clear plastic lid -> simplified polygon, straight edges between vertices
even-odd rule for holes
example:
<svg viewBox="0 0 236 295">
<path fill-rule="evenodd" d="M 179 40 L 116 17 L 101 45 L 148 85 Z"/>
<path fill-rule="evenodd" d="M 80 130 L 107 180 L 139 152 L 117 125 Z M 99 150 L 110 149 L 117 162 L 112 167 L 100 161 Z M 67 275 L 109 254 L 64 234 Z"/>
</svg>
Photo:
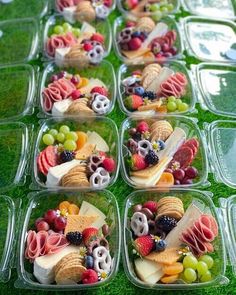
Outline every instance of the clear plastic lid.
<svg viewBox="0 0 236 295">
<path fill-rule="evenodd" d="M 236 75 L 236 67 L 231 65 L 226 64 L 204 63 L 199 63 L 196 68 L 196 73 L 197 81 L 200 92 L 200 94 L 203 99 L 203 106 L 210 110 L 213 113 L 218 115 L 232 117 L 236 117 L 236 104 L 234 87 L 235 83 Z"/>
<path fill-rule="evenodd" d="M 199 15 L 203 16 L 216 17 L 222 18 L 233 19 L 235 18 L 235 1 L 231 0 L 182 0 L 182 4 L 185 10 L 191 12 L 189 13 Z"/>
<path fill-rule="evenodd" d="M 217 19 L 212 19 L 200 17 L 196 17 L 186 17 L 183 21 L 185 36 L 186 47 L 188 54 L 193 56 L 200 60 L 207 61 L 226 62 L 235 63 L 236 61 L 235 49 L 234 48 L 236 40 L 235 35 L 236 25 L 232 22 L 227 20 Z"/>
<path fill-rule="evenodd" d="M 230 187 L 236 189 L 236 156 L 235 158 L 236 152 L 236 121 L 229 121 L 219 120 L 206 125 L 207 134 L 208 140 L 208 145 L 210 150 L 211 158 L 211 164 L 214 174 L 216 181 L 221 182 Z"/>
<path fill-rule="evenodd" d="M 0 65 L 17 63 L 18 62 L 26 62 L 36 57 L 38 50 L 39 37 L 38 32 L 39 30 L 37 20 L 32 18 L 25 19 L 17 19 L 0 22 Z"/>
<path fill-rule="evenodd" d="M 33 103 L 35 95 L 36 89 L 36 81 L 35 72 L 34 68 L 30 65 L 24 64 L 15 65 L 0 67 L 0 90 L 1 88 L 0 97 L 0 120 L 13 119 L 17 119 L 22 117 L 28 114 L 32 114 L 33 110 Z"/>
<path fill-rule="evenodd" d="M 29 154 L 29 133 L 28 129 L 24 123 L 18 122 L 9 122 L 3 123 L 3 121 L 0 125 L 0 161 L 1 165 L 0 174 L 0 190 L 6 190 L 11 188 L 17 185 L 23 184 L 25 180 L 25 170 Z"/>
<path fill-rule="evenodd" d="M 10 19 L 23 18 L 32 17 L 36 17 L 40 18 L 42 17 L 48 12 L 50 4 L 49 5 L 50 0 L 39 0 L 41 1 L 35 0 L 23 0 L 25 1 L 19 0 L 14 0 L 8 3 L 1 3 L 0 1 L 0 21 Z"/>
</svg>

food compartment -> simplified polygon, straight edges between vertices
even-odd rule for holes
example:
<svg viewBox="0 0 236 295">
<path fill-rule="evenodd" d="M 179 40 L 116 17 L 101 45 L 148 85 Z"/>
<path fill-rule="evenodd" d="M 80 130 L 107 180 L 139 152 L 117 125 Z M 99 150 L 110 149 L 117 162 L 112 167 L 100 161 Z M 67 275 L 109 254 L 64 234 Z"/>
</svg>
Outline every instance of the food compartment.
<svg viewBox="0 0 236 295">
<path fill-rule="evenodd" d="M 78 119 L 75 118 L 60 120 L 58 118 L 46 120 L 42 125 L 39 131 L 36 143 L 34 158 L 34 180 L 36 187 L 61 188 L 93 189 L 98 190 L 114 183 L 117 177 L 119 166 L 119 159 L 118 148 L 119 144 L 117 128 L 114 122 L 108 118 L 98 117 L 85 117 Z"/>
<path fill-rule="evenodd" d="M 175 61 L 162 64 L 154 63 L 144 66 L 141 65 L 133 66 L 122 65 L 119 70 L 118 76 L 119 90 L 119 102 L 122 110 L 129 115 L 133 114 L 138 115 L 148 114 L 149 115 L 162 114 L 160 115 L 178 113 L 182 114 L 193 111 L 195 104 L 195 96 L 190 77 L 186 68 L 182 63 Z"/>
<path fill-rule="evenodd" d="M 120 243 L 120 225 L 118 208 L 117 203 L 113 195 L 107 191 L 93 192 L 63 191 L 44 191 L 32 194 L 27 208 L 18 249 L 18 273 L 19 277 L 15 287 L 46 290 L 73 290 L 88 289 L 103 286 L 111 281 L 114 277 L 117 271 L 119 259 Z M 42 245 L 34 247 L 34 242 L 38 238 Z"/>
<path fill-rule="evenodd" d="M 125 270 L 130 281 L 138 287 L 163 290 L 170 289 L 184 289 L 182 290 L 201 288 L 217 285 L 229 281 L 224 277 L 226 264 L 224 243 L 218 218 L 213 202 L 207 193 L 194 190 L 177 190 L 163 191 L 155 190 L 134 192 L 127 197 L 124 215 L 124 250 L 123 254 Z"/>
<path fill-rule="evenodd" d="M 51 60 L 54 59 L 56 64 L 59 66 L 70 67 L 77 67 L 81 68 L 89 66 L 91 64 L 98 64 L 109 54 L 111 47 L 111 36 L 110 25 L 107 19 L 105 22 L 99 21 L 95 21 L 90 23 L 84 22 L 77 22 L 72 24 L 65 21 L 63 17 L 59 15 L 54 15 L 49 18 L 45 26 L 44 33 L 44 52 L 47 58 Z"/>
<path fill-rule="evenodd" d="M 41 82 L 40 95 L 40 102 L 43 113 L 48 116 L 73 116 L 96 115 L 105 115 L 111 112 L 114 106 L 116 95 L 116 83 L 114 70 L 112 65 L 106 61 L 102 61 L 99 66 L 89 66 L 83 69 L 71 68 L 62 69 L 57 67 L 55 64 L 49 64 L 44 71 Z M 61 85 L 66 85 L 67 91 L 61 91 Z M 55 94 L 55 88 L 57 91 Z"/>
<path fill-rule="evenodd" d="M 192 119 L 181 116 L 169 116 L 167 117 L 147 116 L 145 117 L 135 117 L 126 119 L 123 123 L 121 129 L 121 151 L 122 175 L 125 181 L 130 185 L 136 188 L 153 187 L 170 187 L 174 186 L 187 187 L 207 185 L 208 165 L 205 149 L 201 134 L 196 124 Z"/>
<path fill-rule="evenodd" d="M 141 64 L 155 61 L 162 62 L 169 60 L 178 58 L 182 56 L 182 46 L 180 36 L 176 22 L 171 17 L 165 17 L 156 23 L 151 17 L 142 17 L 136 20 L 126 17 L 118 17 L 114 24 L 114 47 L 117 55 L 125 64 Z"/>
</svg>

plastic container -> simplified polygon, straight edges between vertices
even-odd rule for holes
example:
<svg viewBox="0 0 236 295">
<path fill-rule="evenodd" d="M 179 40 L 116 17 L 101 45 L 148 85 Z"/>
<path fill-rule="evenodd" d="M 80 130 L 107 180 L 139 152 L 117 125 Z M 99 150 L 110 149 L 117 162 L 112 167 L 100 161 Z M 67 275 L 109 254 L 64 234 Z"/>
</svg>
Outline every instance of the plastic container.
<svg viewBox="0 0 236 295">
<path fill-rule="evenodd" d="M 235 2 L 230 0 L 220 1 L 214 1 L 188 0 L 182 0 L 182 5 L 184 9 L 185 10 L 192 14 L 196 15 L 212 17 L 224 18 L 231 19 L 235 19 Z"/>
<path fill-rule="evenodd" d="M 192 165 L 198 169 L 198 176 L 194 180 L 192 184 L 181 184 L 175 187 L 181 188 L 182 187 L 186 188 L 206 186 L 210 183 L 207 182 L 208 172 L 208 160 L 206 155 L 205 144 L 205 139 L 197 125 L 197 119 L 176 115 L 174 116 L 170 116 L 162 117 L 158 116 L 132 117 L 126 119 L 123 122 L 120 129 L 120 143 L 121 145 L 120 150 L 121 168 L 122 176 L 125 182 L 130 186 L 137 189 L 146 188 L 150 188 L 149 184 L 143 185 L 139 185 L 133 181 L 129 175 L 129 169 L 127 164 L 127 160 L 129 155 L 129 151 L 125 143 L 130 137 L 128 133 L 128 129 L 133 128 L 137 125 L 137 123 L 143 120 L 149 123 L 153 123 L 160 120 L 166 120 L 172 125 L 173 129 L 176 127 L 180 127 L 185 131 L 187 139 L 194 137 L 198 140 L 199 144 L 198 152 L 192 164 Z"/>
<path fill-rule="evenodd" d="M 185 42 L 185 47 L 187 51 L 188 55 L 193 56 L 198 59 L 202 61 L 209 61 L 222 62 L 235 63 L 236 60 L 235 55 L 235 51 L 234 47 L 235 43 L 235 35 L 236 27 L 234 22 L 228 20 L 218 19 L 214 19 L 201 17 L 197 17 L 191 16 L 183 19 L 183 26 Z"/>
<path fill-rule="evenodd" d="M 173 115 L 173 113 L 183 114 L 190 113 L 195 111 L 195 90 L 193 86 L 192 79 L 188 70 L 183 62 L 175 61 L 172 61 L 165 63 L 162 65 L 171 69 L 175 72 L 179 72 L 184 73 L 188 80 L 188 84 L 186 93 L 183 97 L 183 102 L 187 103 L 189 105 L 189 109 L 187 111 L 181 112 L 177 111 L 175 112 L 167 113 L 166 115 L 170 114 Z M 124 113 L 125 114 L 129 116 L 132 115 L 138 116 L 139 114 L 141 117 L 143 112 L 135 111 L 133 111 L 133 112 L 127 109 L 127 108 L 124 104 L 124 100 L 127 95 L 125 95 L 125 90 L 123 85 L 122 84 L 123 79 L 127 78 L 133 72 L 137 70 L 143 70 L 145 66 L 141 65 L 132 66 L 126 65 L 122 64 L 124 65 L 121 65 L 118 71 L 118 92 L 119 104 L 121 109 Z"/>
<path fill-rule="evenodd" d="M 44 15 L 48 13 L 50 7 L 49 0 L 43 0 L 39 1 L 35 0 L 23 0 L 25 1 L 18 0 L 14 0 L 9 3 L 5 4 L 4 3 L 0 3 L 0 20 L 12 19 L 21 18 L 31 17 L 40 18 L 44 16 Z"/>
<path fill-rule="evenodd" d="M 23 116 L 32 114 L 34 110 L 34 102 L 37 86 L 36 87 L 37 75 L 37 68 L 30 65 L 24 64 L 17 64 L 19 65 L 6 66 L 0 67 L 0 90 L 1 88 L 0 97 L 0 121 L 5 120 L 10 120 L 22 118 Z"/>
<path fill-rule="evenodd" d="M 111 63 L 104 60 L 97 66 L 92 66 L 92 65 L 85 69 L 68 68 L 64 69 L 69 73 L 79 73 L 81 77 L 85 77 L 88 79 L 92 78 L 101 80 L 106 85 L 109 92 L 110 105 L 108 110 L 105 115 L 109 114 L 113 110 L 116 98 L 116 81 L 114 69 Z M 41 117 L 49 117 L 53 116 L 51 112 L 47 112 L 44 107 L 43 102 L 43 96 L 42 94 L 45 87 L 47 87 L 49 83 L 51 83 L 50 79 L 52 75 L 57 74 L 63 70 L 57 66 L 53 63 L 48 64 L 43 73 L 41 79 L 41 84 L 39 92 L 40 101 L 40 105 L 41 111 L 39 115 Z M 80 116 L 79 112 L 77 116 Z"/>
<path fill-rule="evenodd" d="M 145 58 L 145 61 L 141 61 L 140 58 L 133 59 L 129 59 L 123 55 L 121 51 L 118 43 L 117 40 L 118 33 L 125 27 L 125 23 L 126 17 L 119 17 L 115 20 L 113 28 L 113 44 L 115 52 L 118 57 L 123 63 L 128 64 L 139 64 L 153 62 L 155 61 L 155 58 Z M 170 58 L 166 58 L 166 60 L 172 60 L 179 59 L 183 57 L 182 52 L 182 41 L 180 36 L 180 32 L 178 28 L 177 24 L 173 18 L 169 17 L 165 17 L 161 19 L 161 23 L 162 22 L 167 24 L 169 29 L 171 30 L 175 30 L 177 34 L 177 38 L 175 44 L 176 49 L 177 47 L 177 54 L 174 56 Z"/>
<path fill-rule="evenodd" d="M 236 122 L 227 120 L 218 120 L 220 121 L 215 121 L 209 124 L 205 123 L 205 129 L 209 150 L 208 154 L 210 159 L 211 169 L 217 182 L 223 183 L 231 188 L 236 189 L 236 172 L 235 168 L 236 162 L 235 158 L 236 148 Z"/>
<path fill-rule="evenodd" d="M 220 285 L 229 283 L 229 279 L 225 277 L 225 270 L 228 263 L 226 255 L 227 251 L 231 259 L 231 265 L 235 271 L 235 251 L 233 254 L 231 249 L 235 249 L 235 218 L 233 217 L 235 213 L 235 204 L 236 196 L 233 196 L 227 199 L 221 199 L 221 208 L 216 208 L 213 203 L 211 198 L 213 194 L 209 192 L 189 189 L 185 190 L 174 189 L 169 191 L 153 190 L 138 191 L 131 193 L 127 198 L 123 218 L 123 230 L 124 234 L 123 239 L 123 263 L 126 274 L 129 280 L 135 285 L 141 288 L 156 290 L 175 290 L 179 289 L 183 290 L 196 289 L 200 289 L 208 287 L 215 287 Z M 134 270 L 133 263 L 130 258 L 131 248 L 131 235 L 129 219 L 132 217 L 132 206 L 150 200 L 156 200 L 156 201 L 165 196 L 174 196 L 181 199 L 186 207 L 193 201 L 196 205 L 196 201 L 200 205 L 204 212 L 211 213 L 217 221 L 219 226 L 219 235 L 214 241 L 215 248 L 214 259 L 217 259 L 217 264 L 213 267 L 212 272 L 214 276 L 212 281 L 203 283 L 198 283 L 186 284 L 181 281 L 179 283 L 167 284 L 155 284 L 153 285 L 145 283 L 138 278 Z M 229 240 L 230 248 L 226 244 L 224 243 Z"/>
<path fill-rule="evenodd" d="M 23 19 L 16 19 L 4 21 L 0 22 L 0 65 L 12 64 L 14 63 L 27 62 L 37 57 L 38 52 L 39 48 L 39 36 L 38 32 L 39 30 L 37 20 L 32 18 L 27 18 Z"/>
<path fill-rule="evenodd" d="M 42 138 L 43 134 L 53 128 L 57 129 L 58 128 L 63 125 L 68 125 L 72 131 L 77 131 L 77 130 L 85 132 L 90 131 L 94 131 L 98 133 L 106 142 L 110 149 L 109 154 L 116 162 L 116 168 L 114 172 L 110 175 L 110 179 L 109 186 L 115 183 L 118 175 L 119 167 L 119 140 L 117 128 L 115 124 L 111 119 L 103 117 L 88 117 L 74 118 L 56 118 L 44 120 L 41 124 L 37 136 L 37 138 L 34 149 L 33 161 L 33 165 L 32 169 L 33 173 L 32 177 L 33 181 L 32 187 L 33 189 L 44 188 L 52 188 L 69 189 L 73 189 L 73 187 L 61 187 L 63 186 L 54 187 L 46 186 L 46 177 L 40 173 L 39 173 L 37 165 L 37 158 L 41 150 L 46 147 L 42 142 Z M 81 186 L 76 189 L 85 190 L 94 190 L 90 187 Z M 93 188 L 97 190 L 99 188 Z"/>
<path fill-rule="evenodd" d="M 90 24 L 96 28 L 96 32 L 98 32 L 104 36 L 105 37 L 105 41 L 104 45 L 105 49 L 104 58 L 109 55 L 111 49 L 112 41 L 112 37 L 110 25 L 108 20 L 104 21 L 95 21 Z M 55 14 L 57 15 L 52 15 L 47 21 L 45 25 L 43 37 L 44 43 L 44 54 L 47 59 L 51 60 L 55 59 L 52 56 L 48 55 L 46 48 L 46 42 L 48 37 L 53 31 L 53 27 L 56 25 L 61 25 L 65 22 L 63 17 L 61 15 Z M 77 22 L 72 26 L 77 28 L 81 28 L 82 24 L 78 22 Z M 75 61 L 76 63 L 76 58 Z"/>
</svg>

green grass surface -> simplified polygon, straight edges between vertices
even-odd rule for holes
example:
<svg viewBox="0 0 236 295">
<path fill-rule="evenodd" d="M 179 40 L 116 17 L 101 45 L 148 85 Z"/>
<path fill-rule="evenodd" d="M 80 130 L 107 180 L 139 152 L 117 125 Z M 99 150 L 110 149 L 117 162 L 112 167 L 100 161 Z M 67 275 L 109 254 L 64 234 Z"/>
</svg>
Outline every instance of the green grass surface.
<svg viewBox="0 0 236 295">
<path fill-rule="evenodd" d="M 159 292 L 155 291 L 138 289 L 129 282 L 123 270 L 122 263 L 120 263 L 119 271 L 116 277 L 111 284 L 93 291 L 79 292 L 70 292 L 70 294 L 97 295 L 113 294 L 130 295 L 152 295 L 157 294 L 164 295 L 176 294 L 174 295 L 185 294 L 198 295 L 202 294 L 211 295 L 229 295 L 236 294 L 236 279 L 233 274 L 230 266 L 228 266 L 226 275 L 230 280 L 230 284 L 226 286 L 221 286 L 217 288 L 211 288 L 202 290 L 180 291 L 169 291 Z M 23 294 L 27 295 L 42 294 L 53 294 L 47 291 L 43 292 L 39 292 L 35 291 L 14 289 L 14 282 L 17 278 L 17 274 L 15 269 L 13 269 L 11 280 L 6 284 L 0 284 L 0 294 L 10 294 L 14 295 Z M 213 202 L 218 206 L 218 198 L 222 197 L 226 198 L 235 193 L 235 191 L 226 187 L 225 185 L 216 183 L 210 173 L 209 178 L 211 186 L 206 189 L 214 193 Z M 120 209 L 121 211 L 124 206 L 124 201 L 128 194 L 132 192 L 132 189 L 123 182 L 119 174 L 118 182 L 109 189 L 116 197 L 118 201 Z M 19 187 L 5 193 L 14 199 L 18 198 L 22 198 L 25 205 L 27 201 L 26 197 L 29 192 L 29 186 L 31 182 L 29 175 L 26 183 L 23 187 Z M 204 112 L 197 106 L 198 113 L 193 115 L 199 119 L 199 127 L 202 128 L 204 122 L 211 122 L 220 118 L 208 112 Z M 119 109 L 117 103 L 113 112 L 108 116 L 117 122 L 118 128 L 125 117 Z M 36 131 L 38 126 L 38 120 L 36 115 L 38 111 L 36 108 L 34 115 L 30 117 L 25 117 L 22 121 L 28 124 L 34 124 Z M 117 71 L 119 65 L 121 64 L 118 60 L 113 51 L 108 58 L 108 59 L 114 66 Z M 16 11 L 12 11 L 7 13 L 6 18 L 16 17 Z M 188 57 L 186 60 L 188 64 L 198 62 L 193 58 Z M 6 165 L 4 162 L 4 157 L 1 157 L 1 170 L 6 169 Z M 117 15 L 120 15 L 115 11 L 110 18 L 112 22 Z M 20 0 L 15 2 L 17 3 L 16 8 L 21 5 L 20 2 L 25 0 Z M 1 215 L 1 223 L 4 219 L 4 215 Z M 4 240 L 4 233 L 0 238 Z M 32 8 L 34 4 L 31 2 L 30 4 Z M 4 224 L 0 224 L 1 229 Z M 58 292 L 57 294 L 63 294 Z"/>
</svg>

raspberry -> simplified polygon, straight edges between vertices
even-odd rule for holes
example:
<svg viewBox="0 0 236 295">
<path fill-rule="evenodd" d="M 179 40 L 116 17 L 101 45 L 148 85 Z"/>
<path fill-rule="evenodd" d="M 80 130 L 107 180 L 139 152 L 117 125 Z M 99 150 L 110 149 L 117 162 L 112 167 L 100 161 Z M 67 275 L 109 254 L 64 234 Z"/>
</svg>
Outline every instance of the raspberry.
<svg viewBox="0 0 236 295">
<path fill-rule="evenodd" d="M 136 128 L 138 132 L 143 133 L 149 130 L 149 126 L 148 125 L 145 121 L 140 121 L 142 122 L 139 122 Z"/>
<path fill-rule="evenodd" d="M 87 269 L 82 275 L 82 283 L 85 284 L 92 284 L 97 282 L 98 280 L 98 276 L 97 272 L 92 269 Z"/>
<path fill-rule="evenodd" d="M 67 233 L 66 237 L 68 241 L 72 244 L 76 245 L 80 245 L 82 241 L 82 234 L 80 232 L 76 231 L 77 232 L 71 232 Z"/>
<path fill-rule="evenodd" d="M 105 87 L 96 86 L 92 88 L 91 93 L 98 93 L 107 97 L 108 97 L 108 93 L 107 89 L 103 88 Z"/>
<path fill-rule="evenodd" d="M 164 215 L 165 216 L 160 217 L 156 222 L 157 227 L 161 229 L 166 233 L 169 233 L 177 224 L 177 220 L 174 218 Z"/>
<path fill-rule="evenodd" d="M 84 43 L 83 47 L 86 52 L 87 50 L 87 52 L 93 49 L 93 45 L 92 44 L 87 42 L 88 43 Z"/>
<path fill-rule="evenodd" d="M 104 42 L 104 36 L 98 33 L 94 33 L 91 38 L 91 41 L 96 41 L 103 44 Z"/>
<path fill-rule="evenodd" d="M 73 91 L 71 95 L 71 98 L 74 100 L 78 99 L 81 95 L 81 94 L 80 90 L 77 89 Z"/>
<path fill-rule="evenodd" d="M 60 158 L 61 162 L 68 162 L 73 160 L 75 155 L 74 156 L 74 152 L 68 151 L 67 150 L 63 151 L 60 155 Z"/>
<path fill-rule="evenodd" d="M 156 213 L 157 211 L 157 202 L 153 201 L 148 201 L 143 204 L 143 208 L 145 208 L 149 209 L 152 213 Z"/>
<path fill-rule="evenodd" d="M 104 169 L 108 171 L 110 173 L 114 172 L 116 167 L 116 163 L 113 158 L 105 158 L 103 161 L 103 165 Z"/>
<path fill-rule="evenodd" d="M 152 150 L 151 149 L 145 157 L 145 162 L 149 165 L 154 165 L 158 163 L 159 162 L 159 158 L 156 153 Z"/>
</svg>

